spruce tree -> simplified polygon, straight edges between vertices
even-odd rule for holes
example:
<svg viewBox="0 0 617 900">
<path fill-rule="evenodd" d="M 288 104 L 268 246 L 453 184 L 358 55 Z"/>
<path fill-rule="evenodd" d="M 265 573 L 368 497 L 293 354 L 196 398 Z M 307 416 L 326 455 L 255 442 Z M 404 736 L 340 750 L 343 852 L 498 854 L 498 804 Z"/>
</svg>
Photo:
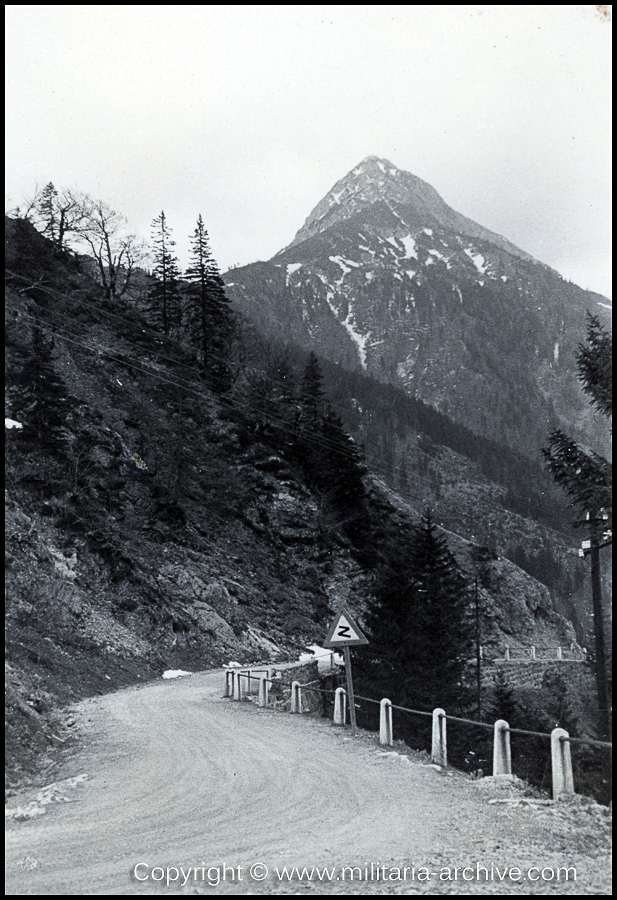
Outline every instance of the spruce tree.
<svg viewBox="0 0 617 900">
<path fill-rule="evenodd" d="M 541 449 L 549 472 L 571 499 L 577 511 L 577 519 L 573 524 L 586 528 L 589 536 L 589 554 L 591 558 L 591 576 L 594 636 L 595 670 L 597 688 L 600 734 L 606 738 L 610 730 L 610 677 L 608 672 L 600 568 L 600 548 L 610 543 L 612 522 L 612 464 L 597 452 L 585 449 L 558 429 L 550 435 L 548 447 Z M 588 312 L 586 342 L 579 344 L 577 355 L 578 377 L 583 389 L 591 398 L 592 404 L 609 419 L 612 414 L 612 339 L 610 334 L 602 328 L 598 317 Z"/>
<path fill-rule="evenodd" d="M 580 513 L 588 513 L 592 516 L 611 515 L 612 466 L 605 458 L 591 450 L 584 449 L 562 432 L 557 430 L 551 433 L 548 446 L 542 450 L 547 467 L 554 479 L 571 498 Z M 609 419 L 612 414 L 612 336 L 602 328 L 598 318 L 588 313 L 586 343 L 579 344 L 577 355 L 578 378 L 584 392 L 590 396 L 592 404 Z"/>
<path fill-rule="evenodd" d="M 333 513 L 338 527 L 342 527 L 358 548 L 363 548 L 368 536 L 368 519 L 365 501 L 366 493 L 364 483 L 365 467 L 362 455 L 354 441 L 346 431 L 340 417 L 333 410 L 327 401 L 323 388 L 323 377 L 317 356 L 311 351 L 303 376 L 300 389 L 298 426 L 296 431 L 295 454 L 308 482 L 325 500 Z"/>
<path fill-rule="evenodd" d="M 314 428 L 319 425 L 325 410 L 325 396 L 323 388 L 323 376 L 319 362 L 315 353 L 311 352 L 304 372 L 301 384 L 300 404 L 302 412 L 301 417 L 302 423 L 309 428 Z"/>
<path fill-rule="evenodd" d="M 399 544 L 377 575 L 375 589 L 376 601 L 368 616 L 367 625 L 370 642 L 367 688 L 378 689 L 381 696 L 388 696 L 395 703 L 429 711 L 438 706 L 452 713 L 463 710 L 469 700 L 469 691 L 465 683 L 465 670 L 468 659 L 474 655 L 470 626 L 470 593 L 461 569 L 427 510 L 418 526 L 414 527 L 407 545 Z M 409 717 L 412 732 L 413 719 Z"/>
<path fill-rule="evenodd" d="M 513 727 L 519 727 L 521 719 L 521 712 L 520 707 L 515 697 L 514 690 L 505 677 L 503 671 L 499 671 L 493 687 L 492 694 L 489 704 L 489 718 L 495 720 L 502 719 L 506 721 Z"/>
<path fill-rule="evenodd" d="M 35 209 L 42 227 L 42 233 L 50 240 L 56 249 L 58 241 L 58 224 L 56 210 L 58 191 L 50 180 L 37 196 L 35 203 Z"/>
<path fill-rule="evenodd" d="M 183 276 L 189 285 L 186 294 L 189 318 L 189 326 L 196 345 L 199 363 L 202 371 L 210 373 L 218 386 L 223 388 L 228 372 L 228 363 L 231 338 L 233 330 L 233 322 L 225 289 L 217 264 L 210 250 L 208 234 L 200 214 L 191 241 L 191 263 Z"/>
<path fill-rule="evenodd" d="M 578 376 L 582 384 L 583 391 L 592 398 L 592 405 L 609 418 L 612 414 L 612 336 L 602 328 L 598 317 L 587 312 L 587 334 L 586 343 L 579 344 L 577 356 Z"/>
<path fill-rule="evenodd" d="M 23 429 L 17 434 L 17 441 L 29 449 L 46 452 L 51 456 L 56 456 L 62 453 L 62 430 L 67 414 L 67 391 L 63 380 L 55 371 L 52 356 L 52 343 L 40 325 L 36 324 L 32 327 L 31 347 L 20 354 L 23 360 L 22 368 L 7 378 L 8 393 L 11 405 L 11 415 L 23 424 Z"/>
<path fill-rule="evenodd" d="M 178 260 L 173 251 L 175 244 L 163 210 L 152 222 L 152 233 L 153 253 L 155 265 L 153 271 L 155 282 L 149 293 L 149 299 L 155 324 L 161 327 L 166 337 L 169 333 L 170 328 L 179 324 L 180 308 L 180 277 L 178 265 Z"/>
<path fill-rule="evenodd" d="M 471 599 L 469 589 L 461 569 L 448 547 L 446 538 L 440 534 L 430 512 L 426 510 L 419 525 L 415 527 L 410 553 L 410 560 L 416 594 L 419 599 L 417 607 L 418 624 L 426 639 L 418 650 L 418 660 L 425 675 L 430 672 L 430 679 L 425 686 L 426 695 L 441 699 L 441 705 L 459 708 L 467 701 L 468 693 L 464 686 L 464 670 L 472 652 L 471 621 L 470 617 Z"/>
</svg>

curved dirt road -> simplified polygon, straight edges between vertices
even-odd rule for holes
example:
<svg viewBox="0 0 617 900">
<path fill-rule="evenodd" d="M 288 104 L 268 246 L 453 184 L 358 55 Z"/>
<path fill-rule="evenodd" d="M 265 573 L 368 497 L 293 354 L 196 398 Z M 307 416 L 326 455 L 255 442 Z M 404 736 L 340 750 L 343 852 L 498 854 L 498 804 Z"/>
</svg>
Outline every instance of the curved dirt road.
<svg viewBox="0 0 617 900">
<path fill-rule="evenodd" d="M 223 673 L 211 672 L 126 690 L 84 702 L 77 707 L 77 726 L 82 733 L 81 748 L 66 765 L 66 777 L 87 773 L 88 779 L 64 792 L 75 802 L 48 804 L 45 815 L 9 824 L 7 847 L 7 894 L 257 893 L 267 891 L 286 893 L 608 893 L 610 885 L 603 816 L 579 808 L 565 812 L 489 804 L 490 788 L 461 774 L 443 774 L 415 759 L 381 753 L 372 735 L 351 736 L 327 721 L 266 710 L 222 699 Z M 521 882 L 438 880 L 442 866 L 520 867 L 524 874 Z M 360 866 L 352 877 L 335 868 L 332 881 L 291 882 L 277 877 L 276 866 Z M 576 866 L 577 882 L 525 880 L 530 867 Z M 154 882 L 159 867 L 193 868 L 186 884 Z M 263 882 L 253 879 L 248 869 L 255 863 L 266 864 L 269 874 Z M 384 881 L 383 875 L 397 876 L 395 866 L 409 866 L 405 880 Z M 422 866 L 438 874 L 428 881 L 417 880 Z M 228 866 L 225 880 L 216 885 L 216 867 Z M 33 795 L 12 800 L 11 807 L 31 800 Z"/>
</svg>

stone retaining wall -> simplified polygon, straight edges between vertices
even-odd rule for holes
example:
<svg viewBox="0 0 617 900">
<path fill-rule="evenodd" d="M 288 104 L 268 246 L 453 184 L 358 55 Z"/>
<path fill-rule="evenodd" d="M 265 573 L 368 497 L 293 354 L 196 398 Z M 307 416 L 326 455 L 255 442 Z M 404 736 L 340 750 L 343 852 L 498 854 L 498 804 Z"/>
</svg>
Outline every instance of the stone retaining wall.
<svg viewBox="0 0 617 900">
<path fill-rule="evenodd" d="M 508 684 L 513 688 L 541 689 L 545 683 L 547 674 L 551 676 L 560 675 L 574 691 L 587 693 L 592 697 L 595 693 L 595 679 L 588 663 L 576 661 L 541 660 L 514 661 L 493 660 L 484 662 L 482 666 L 482 682 L 487 687 L 492 686 L 502 674 Z"/>
</svg>

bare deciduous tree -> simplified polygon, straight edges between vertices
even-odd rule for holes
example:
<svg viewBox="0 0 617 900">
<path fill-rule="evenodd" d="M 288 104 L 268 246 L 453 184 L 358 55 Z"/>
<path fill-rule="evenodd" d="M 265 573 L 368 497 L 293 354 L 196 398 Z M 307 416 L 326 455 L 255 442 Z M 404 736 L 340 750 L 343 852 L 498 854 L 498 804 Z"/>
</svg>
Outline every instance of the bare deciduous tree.
<svg viewBox="0 0 617 900">
<path fill-rule="evenodd" d="M 127 231 L 125 217 L 100 200 L 94 200 L 85 194 L 80 196 L 79 204 L 81 213 L 81 220 L 77 233 L 89 248 L 98 268 L 100 278 L 107 298 L 112 302 L 128 291 L 135 266 L 149 254 L 144 241 L 135 235 Z"/>
</svg>

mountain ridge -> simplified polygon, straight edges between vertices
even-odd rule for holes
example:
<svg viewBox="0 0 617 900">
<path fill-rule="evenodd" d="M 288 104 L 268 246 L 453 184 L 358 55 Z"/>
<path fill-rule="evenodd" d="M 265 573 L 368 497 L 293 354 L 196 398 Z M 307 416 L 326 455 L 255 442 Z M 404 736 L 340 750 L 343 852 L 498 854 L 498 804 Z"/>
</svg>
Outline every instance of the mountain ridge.
<svg viewBox="0 0 617 900">
<path fill-rule="evenodd" d="M 432 217 L 437 224 L 455 229 L 470 236 L 488 239 L 515 256 L 532 259 L 531 255 L 516 246 L 502 236 L 487 229 L 456 211 L 446 203 L 433 186 L 409 172 L 400 169 L 386 159 L 371 155 L 366 157 L 337 182 L 315 207 L 288 246 L 275 257 L 305 240 L 377 202 L 396 203 L 405 206 L 413 205 L 417 213 Z"/>
<path fill-rule="evenodd" d="M 449 208 L 431 186 L 378 157 L 368 157 L 335 185 L 313 210 L 293 240 L 270 260 L 233 269 L 224 276 L 234 306 L 272 335 L 281 335 L 349 368 L 359 368 L 377 378 L 398 385 L 472 430 L 537 457 L 549 431 L 561 427 L 606 453 L 611 437 L 592 411 L 576 380 L 575 349 L 584 336 L 586 310 L 593 309 L 606 324 L 610 310 L 605 298 L 565 281 L 556 271 Z"/>
</svg>

